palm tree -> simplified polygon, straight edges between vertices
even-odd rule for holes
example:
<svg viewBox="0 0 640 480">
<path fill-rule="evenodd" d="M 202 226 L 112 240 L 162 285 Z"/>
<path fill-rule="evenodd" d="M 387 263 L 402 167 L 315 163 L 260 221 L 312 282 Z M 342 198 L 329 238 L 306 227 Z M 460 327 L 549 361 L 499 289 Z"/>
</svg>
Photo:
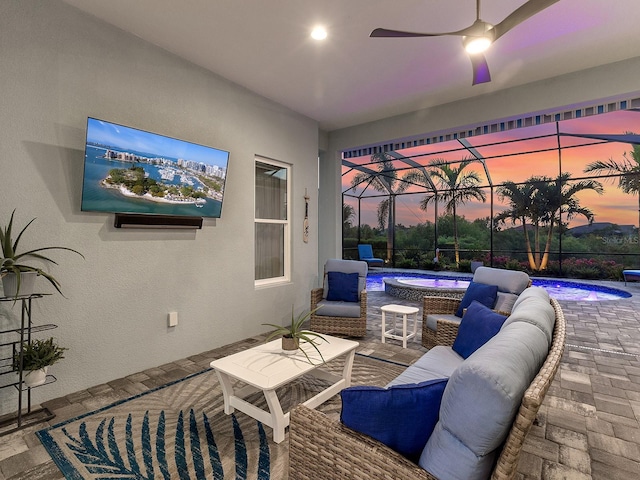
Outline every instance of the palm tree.
<svg viewBox="0 0 640 480">
<path fill-rule="evenodd" d="M 509 199 L 509 208 L 498 214 L 495 218 L 496 224 L 505 223 L 509 219 L 514 226 L 518 220 L 522 224 L 525 241 L 526 251 L 530 267 L 533 269 L 536 265 L 527 228 L 527 219 L 532 219 L 534 211 L 533 205 L 534 199 L 535 187 L 533 183 L 528 183 L 519 185 L 512 181 L 505 181 L 497 190 L 498 197 L 502 201 Z M 534 234 L 537 238 L 538 229 L 534 229 Z"/>
<path fill-rule="evenodd" d="M 348 204 L 343 203 L 343 230 L 348 230 L 353 226 L 352 221 L 355 216 L 355 212 L 354 207 Z"/>
<path fill-rule="evenodd" d="M 448 161 L 441 159 L 436 159 L 429 162 L 429 175 L 436 180 L 438 190 L 437 194 L 428 194 L 420 201 L 420 208 L 426 210 L 430 203 L 435 203 L 438 198 L 446 202 L 445 207 L 445 212 L 453 215 L 454 245 L 456 266 L 459 266 L 459 242 L 457 228 L 457 220 L 456 213 L 458 205 L 462 205 L 471 200 L 477 200 L 486 201 L 486 195 L 479 185 L 481 181 L 480 175 L 475 171 L 464 172 L 464 169 L 477 160 L 473 159 L 465 159 L 460 162 L 457 168 L 452 168 Z"/>
<path fill-rule="evenodd" d="M 376 163 L 377 171 L 361 171 L 354 176 L 351 183 L 353 189 L 362 184 L 367 182 L 367 188 L 369 185 L 377 191 L 388 193 L 389 197 L 382 201 L 378 206 L 377 214 L 378 216 L 378 223 L 383 231 L 387 224 L 387 259 L 392 261 L 393 253 L 393 244 L 395 220 L 395 190 L 398 179 L 397 172 L 393 163 L 393 158 L 382 152 L 371 154 L 371 162 Z"/>
<path fill-rule="evenodd" d="M 406 172 L 400 180 L 400 184 L 395 192 L 399 193 L 403 193 L 412 186 L 417 186 L 425 188 L 428 192 L 424 195 L 431 197 L 438 194 L 436 187 L 431 178 L 431 172 L 424 167 L 416 167 Z M 426 211 L 427 207 L 427 203 L 434 201 L 432 200 L 426 201 L 424 206 L 422 205 L 425 201 L 423 198 L 420 206 L 421 209 Z"/>
<path fill-rule="evenodd" d="M 436 197 L 433 201 L 436 206 L 435 215 L 437 217 L 437 211 L 438 193 L 436 187 L 431 178 L 430 172 L 423 166 L 420 166 L 407 171 L 400 180 L 400 184 L 397 189 L 397 193 L 402 193 L 409 189 L 412 186 L 417 186 L 422 187 L 427 190 L 425 196 L 432 196 Z M 434 241 L 437 242 L 437 222 L 434 226 Z M 427 205 L 422 206 L 422 203 L 420 206 L 426 213 Z M 437 249 L 437 244 L 433 246 Z M 437 250 L 434 254 L 438 255 Z"/>
<path fill-rule="evenodd" d="M 583 190 L 592 190 L 599 194 L 603 194 L 603 188 L 601 183 L 595 180 L 585 180 L 569 183 L 571 173 L 563 172 L 554 181 L 548 182 L 543 186 L 539 186 L 536 195 L 540 197 L 540 203 L 547 206 L 543 212 L 542 220 L 548 226 L 546 243 L 543 257 L 539 266 L 539 270 L 545 270 L 548 263 L 549 254 L 554 226 L 561 223 L 561 214 L 566 218 L 567 222 L 578 215 L 584 216 L 588 221 L 590 225 L 593 222 L 594 216 L 593 212 L 587 207 L 582 207 L 575 195 Z"/>
<path fill-rule="evenodd" d="M 496 216 L 496 222 L 505 222 L 508 218 L 514 223 L 519 220 L 522 224 L 530 268 L 535 271 L 545 270 L 548 262 L 554 227 L 561 222 L 561 213 L 568 221 L 579 215 L 585 216 L 589 223 L 593 223 L 594 215 L 590 209 L 580 206 L 579 201 L 576 197 L 577 193 L 584 190 L 593 190 L 602 195 L 602 186 L 599 182 L 592 180 L 584 180 L 569 184 L 570 173 L 562 173 L 555 180 L 545 176 L 538 176 L 530 177 L 523 185 L 518 185 L 511 181 L 504 182 L 498 189 L 498 194 L 501 199 L 508 198 L 510 208 Z M 546 238 L 544 251 L 540 249 L 541 231 L 546 226 Z M 533 248 L 527 228 L 527 220 L 529 220 L 534 232 Z"/>
<path fill-rule="evenodd" d="M 604 161 L 600 160 L 589 163 L 584 170 L 585 174 L 591 172 L 602 174 L 619 175 L 618 180 L 618 186 L 625 194 L 638 195 L 638 224 L 639 246 L 640 244 L 640 145 L 632 145 L 633 150 L 629 152 L 624 152 L 622 160 L 617 161 L 611 158 Z M 610 179 L 615 182 L 615 176 Z M 625 134 L 633 134 L 630 132 L 625 132 Z"/>
<path fill-rule="evenodd" d="M 543 253 L 540 247 L 542 226 L 549 222 L 549 199 L 558 191 L 555 185 L 551 187 L 553 179 L 543 176 L 532 176 L 524 184 L 518 185 L 511 181 L 506 181 L 498 189 L 498 194 L 501 199 L 510 198 L 510 209 L 496 216 L 496 222 L 504 222 L 507 218 L 511 218 L 513 225 L 517 219 L 522 223 L 529 266 L 533 270 L 539 270 L 542 262 Z M 531 240 L 527 226 L 527 220 L 529 220 L 533 233 L 533 241 Z"/>
</svg>

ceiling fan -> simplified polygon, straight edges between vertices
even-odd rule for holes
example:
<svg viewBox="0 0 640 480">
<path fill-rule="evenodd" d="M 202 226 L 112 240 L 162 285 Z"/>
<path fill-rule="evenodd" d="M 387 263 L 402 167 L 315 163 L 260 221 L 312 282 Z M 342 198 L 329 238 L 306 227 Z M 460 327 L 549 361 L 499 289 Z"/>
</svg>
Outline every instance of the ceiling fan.
<svg viewBox="0 0 640 480">
<path fill-rule="evenodd" d="M 476 0 L 476 19 L 472 25 L 459 31 L 438 33 L 419 33 L 376 28 L 370 33 L 370 37 L 385 37 L 390 38 L 447 36 L 463 36 L 463 45 L 470 56 L 473 70 L 473 85 L 490 82 L 491 78 L 488 66 L 483 53 L 490 45 L 506 33 L 524 21 L 560 0 L 529 0 L 514 11 L 499 23 L 494 25 L 480 19 L 480 0 Z"/>
</svg>

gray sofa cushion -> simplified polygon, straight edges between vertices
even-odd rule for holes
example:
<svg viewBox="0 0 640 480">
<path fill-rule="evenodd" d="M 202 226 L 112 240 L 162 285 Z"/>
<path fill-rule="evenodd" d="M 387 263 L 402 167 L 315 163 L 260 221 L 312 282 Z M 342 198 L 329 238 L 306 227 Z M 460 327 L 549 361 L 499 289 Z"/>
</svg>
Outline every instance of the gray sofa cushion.
<svg viewBox="0 0 640 480">
<path fill-rule="evenodd" d="M 540 298 L 549 303 L 549 297 L 548 293 L 545 288 L 537 287 L 532 286 L 524 291 L 518 297 L 513 307 L 514 310 L 518 305 L 526 299 L 533 297 Z"/>
<path fill-rule="evenodd" d="M 322 300 L 317 303 L 319 309 L 315 313 L 315 315 L 320 316 L 342 317 L 355 318 L 359 318 L 361 313 L 360 310 L 360 303 L 358 302 L 330 301 L 326 300 Z"/>
<path fill-rule="evenodd" d="M 423 382 L 429 380 L 443 378 L 449 378 L 456 368 L 458 368 L 463 362 L 463 358 L 453 351 L 451 347 L 445 346 L 436 346 L 423 355 L 419 360 L 406 369 L 397 377 L 388 384 L 387 387 L 404 384 Z"/>
<path fill-rule="evenodd" d="M 532 287 L 527 289 L 525 293 L 520 296 L 525 298 L 519 298 L 512 312 L 503 325 L 503 329 L 508 325 L 518 322 L 526 322 L 536 326 L 547 336 L 548 347 L 551 345 L 554 326 L 555 324 L 555 313 L 552 306 L 550 305 L 548 293 L 545 289 L 538 287 Z"/>
<path fill-rule="evenodd" d="M 522 293 L 527 287 L 530 280 L 529 276 L 525 272 L 486 267 L 478 267 L 474 273 L 473 280 L 475 282 L 491 285 L 497 285 L 499 291 L 517 294 Z"/>
<path fill-rule="evenodd" d="M 489 479 L 497 452 L 493 452 L 483 457 L 482 461 L 478 463 L 478 457 L 456 437 L 442 427 L 441 421 L 436 426 L 419 460 L 419 465 L 434 475 L 437 470 L 437 478 L 451 480 L 484 480 Z M 426 464 L 426 457 L 437 457 Z M 441 452 L 449 452 L 454 454 L 447 457 Z"/>
<path fill-rule="evenodd" d="M 451 375 L 442 399 L 439 425 L 430 438 L 421 456 L 419 465 L 438 478 L 458 478 L 470 480 L 484 478 L 492 466 L 496 448 L 500 446 L 508 433 L 525 391 L 540 368 L 548 352 L 547 338 L 541 329 L 527 322 L 516 322 L 502 328 L 499 333 L 462 363 Z"/>
<path fill-rule="evenodd" d="M 500 312 L 511 312 L 517 299 L 518 299 L 518 295 L 512 293 L 502 292 L 498 291 L 496 302 L 493 309 Z"/>
</svg>

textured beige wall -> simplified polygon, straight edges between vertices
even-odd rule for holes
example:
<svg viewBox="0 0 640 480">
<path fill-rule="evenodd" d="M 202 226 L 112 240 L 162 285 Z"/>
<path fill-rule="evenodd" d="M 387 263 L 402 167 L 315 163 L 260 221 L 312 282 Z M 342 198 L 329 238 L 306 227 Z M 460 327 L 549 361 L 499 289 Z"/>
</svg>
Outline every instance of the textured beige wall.
<svg viewBox="0 0 640 480">
<path fill-rule="evenodd" d="M 59 251 L 52 254 L 61 264 L 52 271 L 61 282 L 67 299 L 56 295 L 34 302 L 35 323 L 52 322 L 60 326 L 52 332 L 68 350 L 67 359 L 51 368 L 59 382 L 33 391 L 35 401 L 43 401 L 198 353 L 266 331 L 260 323 L 286 321 L 294 304 L 297 312 L 308 307 L 310 290 L 317 280 L 317 174 L 318 132 L 317 123 L 82 13 L 58 1 L 13 1 L 0 2 L 0 222 L 5 222 L 15 207 L 18 225 L 38 216 L 22 246 L 65 245 L 83 252 L 87 260 Z M 114 229 L 112 214 L 80 212 L 86 116 L 98 118 L 227 150 L 231 153 L 222 219 L 205 221 L 202 231 Z M 254 285 L 254 199 L 253 186 L 255 154 L 293 164 L 292 228 L 293 276 L 291 284 L 255 290 Z M 301 242 L 305 187 L 310 195 L 311 238 L 308 244 Z M 15 389 L 0 389 L 0 413 L 15 411 Z M 13 324 L 20 309 L 4 303 L 0 308 L 0 327 Z M 167 326 L 168 311 L 179 312 L 179 325 L 171 330 Z"/>
</svg>

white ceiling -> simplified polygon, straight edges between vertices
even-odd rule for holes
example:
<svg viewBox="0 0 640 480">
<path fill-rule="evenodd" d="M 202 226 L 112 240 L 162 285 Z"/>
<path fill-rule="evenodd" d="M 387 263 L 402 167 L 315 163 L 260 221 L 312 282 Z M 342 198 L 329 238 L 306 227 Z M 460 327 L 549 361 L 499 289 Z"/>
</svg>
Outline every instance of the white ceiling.
<svg viewBox="0 0 640 480">
<path fill-rule="evenodd" d="M 640 0 L 562 0 L 521 24 L 500 38 L 486 54 L 493 81 L 471 87 L 472 73 L 470 62 L 462 47 L 460 37 L 448 36 L 428 38 L 369 38 L 370 31 L 376 27 L 423 32 L 455 31 L 473 24 L 475 17 L 475 0 L 90 0 L 64 0 L 65 2 L 315 120 L 328 131 L 503 89 L 633 57 L 640 56 L 640 36 L 638 28 Z M 496 24 L 525 2 L 521 0 L 482 0 L 481 19 Z M 315 24 L 325 24 L 330 36 L 323 42 L 314 41 L 308 35 Z"/>
</svg>

